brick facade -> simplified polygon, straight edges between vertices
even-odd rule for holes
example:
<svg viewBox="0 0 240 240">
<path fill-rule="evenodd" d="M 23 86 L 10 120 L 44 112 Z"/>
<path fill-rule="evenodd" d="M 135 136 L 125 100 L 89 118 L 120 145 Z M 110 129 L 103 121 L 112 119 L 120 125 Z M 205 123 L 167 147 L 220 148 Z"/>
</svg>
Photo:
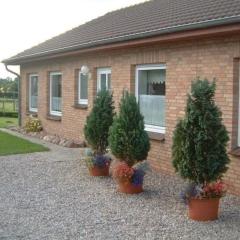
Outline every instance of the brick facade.
<svg viewBox="0 0 240 240">
<path fill-rule="evenodd" d="M 210 80 L 216 78 L 217 85 L 216 98 L 217 103 L 222 109 L 224 122 L 229 132 L 231 140 L 229 144 L 229 150 L 237 145 L 238 100 L 239 72 L 240 44 L 240 36 L 229 36 L 208 39 L 194 40 L 190 40 L 168 43 L 163 43 L 150 46 L 86 53 L 76 56 L 47 60 L 30 63 L 21 65 L 22 87 L 22 113 L 23 125 L 27 115 L 27 78 L 30 73 L 39 73 L 38 112 L 38 116 L 41 120 L 46 131 L 52 134 L 59 134 L 65 137 L 77 139 L 83 139 L 83 128 L 87 114 L 89 114 L 96 91 L 97 82 L 96 77 L 97 68 L 104 67 L 111 67 L 112 73 L 112 79 L 111 83 L 114 94 L 114 99 L 117 106 L 124 88 L 127 88 L 134 92 L 135 79 L 135 66 L 139 64 L 148 64 L 165 63 L 167 67 L 166 80 L 166 130 L 164 142 L 153 140 L 151 142 L 151 150 L 148 158 L 155 169 L 170 174 L 174 174 L 174 170 L 171 164 L 171 154 L 172 134 L 178 118 L 183 117 L 186 100 L 186 93 L 190 90 L 191 81 L 198 77 L 206 78 Z M 62 71 L 62 96 L 63 102 L 62 111 L 63 115 L 61 121 L 56 121 L 47 119 L 48 109 L 48 89 L 49 71 Z M 87 65 L 90 69 L 91 75 L 89 80 L 88 91 L 89 102 L 88 109 L 80 109 L 74 107 L 76 96 L 76 70 L 83 65 Z M 240 159 L 231 157 L 231 166 L 225 177 L 231 192 L 240 195 Z"/>
</svg>

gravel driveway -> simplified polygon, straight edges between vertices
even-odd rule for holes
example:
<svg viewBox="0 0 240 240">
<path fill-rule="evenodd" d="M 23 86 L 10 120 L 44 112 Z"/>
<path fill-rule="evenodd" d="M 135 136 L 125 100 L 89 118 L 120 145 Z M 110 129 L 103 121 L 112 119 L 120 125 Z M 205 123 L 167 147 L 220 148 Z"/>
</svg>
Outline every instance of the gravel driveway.
<svg viewBox="0 0 240 240">
<path fill-rule="evenodd" d="M 240 239 L 240 198 L 227 195 L 222 202 L 220 220 L 209 223 L 197 223 L 187 219 L 185 206 L 180 203 L 178 197 L 182 183 L 175 178 L 157 174 L 153 172 L 148 174 L 145 183 L 145 192 L 138 195 L 132 196 L 117 193 L 115 185 L 111 178 L 95 178 L 89 176 L 86 168 L 80 158 L 79 149 L 69 149 L 50 144 L 43 143 L 52 150 L 48 152 L 0 157 L 0 240 L 24 239 L 54 239 L 58 240 L 73 239 L 182 239 L 223 240 Z M 42 141 L 33 139 L 34 143 Z"/>
</svg>

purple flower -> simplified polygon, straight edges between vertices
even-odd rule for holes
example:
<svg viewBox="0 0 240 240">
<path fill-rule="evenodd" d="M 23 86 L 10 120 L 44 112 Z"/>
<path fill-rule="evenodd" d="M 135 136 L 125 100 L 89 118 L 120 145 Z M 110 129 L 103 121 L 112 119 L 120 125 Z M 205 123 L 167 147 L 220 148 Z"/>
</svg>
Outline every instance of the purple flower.
<svg viewBox="0 0 240 240">
<path fill-rule="evenodd" d="M 110 160 L 108 156 L 102 155 L 96 155 L 93 160 L 93 164 L 96 166 L 102 168 L 100 167 L 105 167 L 105 166 L 110 164 Z"/>
<path fill-rule="evenodd" d="M 134 173 L 132 177 L 132 184 L 137 185 L 142 185 L 143 183 L 143 181 L 145 173 L 143 170 L 140 169 L 136 170 L 135 168 Z"/>
</svg>

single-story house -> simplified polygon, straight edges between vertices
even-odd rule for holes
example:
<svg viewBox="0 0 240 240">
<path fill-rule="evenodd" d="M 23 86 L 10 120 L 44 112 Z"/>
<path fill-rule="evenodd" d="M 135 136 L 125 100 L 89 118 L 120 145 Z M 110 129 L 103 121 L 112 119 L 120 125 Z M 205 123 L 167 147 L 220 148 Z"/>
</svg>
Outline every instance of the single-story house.
<svg viewBox="0 0 240 240">
<path fill-rule="evenodd" d="M 51 134 L 57 134 L 67 138 L 78 139 L 83 139 L 83 129 L 86 117 L 90 111 L 97 92 L 101 89 L 112 89 L 116 106 L 118 105 L 123 89 L 127 89 L 136 95 L 141 111 L 145 118 L 145 125 L 151 139 L 151 149 L 148 157 L 154 169 L 170 174 L 174 174 L 171 159 L 172 136 L 177 120 L 184 116 L 184 110 L 186 102 L 186 95 L 190 88 L 191 82 L 198 77 L 210 79 L 215 78 L 217 83 L 216 100 L 223 113 L 223 119 L 230 136 L 229 151 L 231 162 L 229 170 L 225 177 L 231 192 L 240 195 L 240 127 L 239 106 L 240 38 L 240 0 L 152 0 L 144 3 L 114 11 L 53 38 L 3 61 L 6 66 L 15 65 L 20 65 L 21 71 L 21 117 L 23 126 L 29 114 L 35 113 L 42 122 L 44 129 Z"/>
</svg>

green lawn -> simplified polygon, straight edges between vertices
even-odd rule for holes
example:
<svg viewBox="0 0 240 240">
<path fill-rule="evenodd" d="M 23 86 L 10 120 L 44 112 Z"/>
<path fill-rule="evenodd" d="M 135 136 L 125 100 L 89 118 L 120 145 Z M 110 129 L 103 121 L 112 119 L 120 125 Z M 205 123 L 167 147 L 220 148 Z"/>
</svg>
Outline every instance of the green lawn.
<svg viewBox="0 0 240 240">
<path fill-rule="evenodd" d="M 29 141 L 13 135 L 0 131 L 0 156 L 10 155 L 15 154 L 19 154 L 37 152 L 48 151 L 49 149 L 41 145 L 33 143 Z"/>
<path fill-rule="evenodd" d="M 16 118 L 10 118 L 4 117 L 0 117 L 0 128 L 5 128 L 9 126 L 17 126 L 18 124 L 18 119 Z"/>
<path fill-rule="evenodd" d="M 15 112 L 17 111 L 16 106 L 16 100 L 8 99 L 0 99 L 0 111 L 5 112 Z"/>
</svg>

